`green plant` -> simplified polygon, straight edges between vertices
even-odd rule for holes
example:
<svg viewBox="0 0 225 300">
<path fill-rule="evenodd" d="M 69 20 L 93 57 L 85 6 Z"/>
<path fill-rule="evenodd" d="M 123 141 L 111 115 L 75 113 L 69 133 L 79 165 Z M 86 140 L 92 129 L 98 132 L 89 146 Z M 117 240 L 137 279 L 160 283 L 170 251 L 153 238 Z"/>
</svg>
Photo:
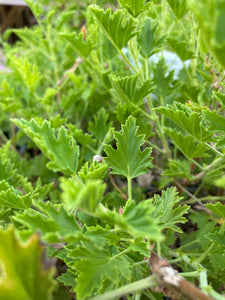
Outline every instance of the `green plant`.
<svg viewBox="0 0 225 300">
<path fill-rule="evenodd" d="M 88 1 L 27 1 L 38 21 L 35 27 L 14 30 L 20 40 L 14 45 L 9 45 L 6 41 L 11 31 L 6 32 L 2 40 L 5 65 L 0 74 L 1 87 L 0 92 L 0 206 L 1 238 L 0 253 L 1 299 L 91 299 L 100 300 L 119 299 L 122 295 L 128 299 L 161 299 L 165 296 L 182 299 L 223 299 L 225 272 L 224 225 L 225 213 L 224 202 L 225 168 L 224 73 L 223 50 L 224 4 L 222 0 L 211 0 L 207 3 L 181 0 L 171 1 L 96 1 L 95 6 Z"/>
</svg>

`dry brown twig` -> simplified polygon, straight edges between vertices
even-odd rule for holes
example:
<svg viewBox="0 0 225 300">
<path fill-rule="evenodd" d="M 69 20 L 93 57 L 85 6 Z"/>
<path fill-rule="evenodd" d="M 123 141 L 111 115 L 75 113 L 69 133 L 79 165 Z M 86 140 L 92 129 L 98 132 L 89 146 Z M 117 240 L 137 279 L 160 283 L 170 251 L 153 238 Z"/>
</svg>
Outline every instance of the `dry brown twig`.
<svg viewBox="0 0 225 300">
<path fill-rule="evenodd" d="M 202 300 L 214 300 L 205 294 L 199 289 L 180 275 L 176 270 L 172 268 L 166 259 L 160 259 L 156 254 L 152 252 L 151 254 L 150 261 L 151 270 L 154 275 L 156 275 L 159 282 L 159 286 L 152 289 L 156 292 L 160 292 L 164 293 L 164 295 L 176 300 L 180 299 L 182 297 L 188 300 L 193 300 L 197 299 Z"/>
</svg>

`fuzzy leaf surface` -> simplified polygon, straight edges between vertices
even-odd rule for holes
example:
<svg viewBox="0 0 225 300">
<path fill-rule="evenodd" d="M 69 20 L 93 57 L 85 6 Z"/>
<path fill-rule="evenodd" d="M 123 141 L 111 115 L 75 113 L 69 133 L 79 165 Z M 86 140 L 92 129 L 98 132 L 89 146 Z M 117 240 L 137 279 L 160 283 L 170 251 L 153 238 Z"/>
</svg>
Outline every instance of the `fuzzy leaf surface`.
<svg viewBox="0 0 225 300">
<path fill-rule="evenodd" d="M 177 19 L 181 19 L 188 11 L 187 3 L 186 0 L 167 0 L 167 1 L 174 13 L 177 18 Z"/>
<path fill-rule="evenodd" d="M 158 221 L 162 228 L 169 228 L 177 232 L 182 232 L 178 226 L 175 225 L 178 223 L 184 223 L 188 220 L 182 215 L 186 214 L 189 208 L 187 205 L 181 206 L 176 206 L 177 202 L 179 202 L 183 198 L 178 196 L 178 193 L 175 187 L 171 187 L 164 191 L 163 189 L 162 194 L 163 195 L 155 195 L 154 200 L 154 204 L 155 210 L 153 213 L 153 218 L 158 216 Z"/>
<path fill-rule="evenodd" d="M 142 85 L 143 86 L 138 86 L 138 77 L 137 75 L 133 75 L 128 77 L 123 78 L 119 78 L 114 75 L 111 75 L 110 78 L 111 83 L 114 91 L 118 98 L 122 99 L 124 101 L 129 103 L 130 102 L 137 104 L 142 104 L 143 98 L 149 94 L 153 89 L 153 86 L 151 81 L 149 80 L 145 81 Z"/>
<path fill-rule="evenodd" d="M 131 115 L 126 121 L 125 125 L 122 125 L 122 130 L 119 132 L 115 132 L 114 136 L 117 142 L 116 144 L 117 148 L 116 150 L 110 145 L 105 145 L 105 151 L 107 155 L 105 160 L 109 167 L 112 168 L 112 173 L 115 174 L 122 175 L 128 178 L 134 178 L 140 175 L 148 172 L 148 169 L 151 165 L 152 158 L 150 157 L 151 153 L 151 148 L 147 147 L 143 152 L 140 148 L 144 143 L 144 135 L 138 135 L 137 132 L 138 126 L 137 128 L 135 120 Z"/>
<path fill-rule="evenodd" d="M 157 37 L 158 22 L 153 19 L 149 18 L 146 18 L 142 29 L 138 36 L 138 44 L 140 47 L 140 51 L 141 55 L 145 58 L 149 58 L 151 56 L 155 53 L 159 51 L 162 45 L 163 39 L 164 41 L 164 36 L 160 38 L 157 39 L 156 35 Z"/>
<path fill-rule="evenodd" d="M 139 15 L 143 10 L 145 6 L 144 3 L 145 5 L 146 0 L 119 0 L 120 5 L 124 8 L 128 10 L 127 11 L 135 17 Z"/>
<path fill-rule="evenodd" d="M 225 205 L 221 204 L 223 203 L 218 202 L 215 204 L 209 203 L 205 205 L 205 206 L 213 212 L 218 215 L 224 219 L 225 219 Z"/>
<path fill-rule="evenodd" d="M 207 6 L 205 0 L 201 0 L 197 1 L 191 0 L 190 3 L 190 7 L 194 13 L 197 18 L 202 35 L 202 39 L 207 46 L 207 49 L 210 49 L 213 53 L 222 67 L 225 68 L 225 60 L 224 56 L 225 46 L 225 37 L 223 33 L 225 22 L 225 2 L 222 0 L 211 0 L 207 1 Z"/>
<path fill-rule="evenodd" d="M 97 6 L 92 5 L 89 8 L 95 17 L 96 20 L 99 27 L 101 28 L 105 35 L 110 41 L 114 46 L 114 47 L 119 49 L 120 50 L 126 45 L 129 40 L 137 34 L 135 21 L 132 17 L 127 15 L 123 10 L 117 10 L 116 12 L 112 13 L 110 8 L 105 11 Z"/>
<path fill-rule="evenodd" d="M 165 130 L 170 137 L 172 138 L 173 142 L 187 158 L 191 158 L 202 157 L 208 156 L 206 152 L 208 150 L 205 144 L 203 143 L 196 143 L 193 137 L 189 135 L 184 136 L 183 134 L 175 130 L 168 128 L 165 129 Z"/>
<path fill-rule="evenodd" d="M 6 231 L 0 230 L 0 259 L 4 272 L 1 272 L 0 299 L 5 300 L 19 300 L 23 299 L 30 300 L 37 300 L 39 299 L 48 300 L 52 299 L 52 292 L 54 289 L 56 284 L 53 278 L 54 273 L 54 269 L 46 267 L 45 262 L 45 258 L 43 255 L 44 248 L 40 242 L 38 235 L 33 235 L 26 243 L 22 243 L 15 234 L 14 228 L 11 228 Z"/>
<path fill-rule="evenodd" d="M 75 219 L 74 215 L 69 215 L 63 207 L 63 205 L 60 205 L 56 208 L 50 201 L 46 202 L 38 201 L 34 201 L 34 206 L 38 209 L 35 213 L 34 210 L 28 210 L 24 213 L 18 213 L 13 219 L 18 222 L 24 225 L 30 229 L 34 232 L 41 231 L 44 239 L 52 242 L 56 242 L 64 240 L 68 241 L 75 240 L 79 237 L 80 233 L 80 229 Z"/>
<path fill-rule="evenodd" d="M 191 109 L 184 105 L 179 103 L 177 103 L 172 105 L 168 105 L 165 107 L 159 107 L 154 110 L 164 115 L 170 119 L 174 122 L 193 137 L 200 142 L 209 142 L 213 140 L 211 136 L 211 134 L 205 127 L 202 123 L 202 115 L 199 113 L 192 111 Z"/>
<path fill-rule="evenodd" d="M 29 193 L 25 195 L 24 195 L 18 190 L 11 186 L 4 180 L 2 181 L 0 181 L 0 205 L 2 205 L 6 207 L 9 207 L 19 209 L 26 209 L 30 207 L 32 202 L 32 195 L 34 198 L 35 194 Z"/>
<path fill-rule="evenodd" d="M 168 38 L 167 41 L 170 46 L 172 49 L 179 57 L 183 62 L 190 59 L 194 58 L 194 53 L 190 50 L 189 49 L 189 40 L 188 42 L 184 41 L 178 41 L 178 39 L 176 38 Z"/>
<path fill-rule="evenodd" d="M 105 176 L 107 172 L 108 166 L 103 162 L 104 163 L 99 163 L 96 161 L 95 161 L 89 166 L 88 162 L 86 163 L 85 164 L 78 173 L 79 176 L 81 180 L 85 183 L 89 180 L 95 180 L 100 179 L 102 180 Z"/>
<path fill-rule="evenodd" d="M 219 115 L 216 111 L 205 110 L 203 113 L 207 122 L 208 122 L 210 126 L 209 125 L 209 130 L 213 132 L 225 132 L 225 120 L 224 116 Z"/>
<path fill-rule="evenodd" d="M 191 181 L 192 177 L 190 174 L 190 163 L 187 161 L 175 160 L 171 159 L 170 161 L 169 159 L 169 168 L 165 170 L 162 174 L 162 175 L 176 177 L 186 178 Z"/>
<path fill-rule="evenodd" d="M 61 183 L 61 187 L 63 191 L 62 197 L 64 202 L 69 209 L 72 209 L 79 208 L 83 210 L 88 213 L 94 213 L 103 198 L 103 194 L 105 190 L 106 186 L 102 182 L 100 179 L 93 180 L 89 180 L 85 181 L 85 184 L 81 183 L 79 180 L 67 179 L 64 178 Z"/>
<path fill-rule="evenodd" d="M 89 122 L 88 127 L 88 129 L 94 136 L 98 141 L 102 141 L 105 137 L 109 131 L 112 125 L 112 122 L 107 122 L 108 120 L 108 114 L 104 108 L 101 108 L 96 115 L 95 117 L 94 115 L 94 122 Z"/>
<path fill-rule="evenodd" d="M 71 251 L 70 256 L 76 259 L 75 265 L 75 269 L 78 273 L 77 282 L 77 286 L 75 290 L 77 294 L 78 300 L 83 300 L 88 299 L 96 293 L 103 289 L 105 280 L 109 280 L 112 284 L 112 288 L 116 288 L 122 283 L 128 282 L 131 276 L 131 271 L 129 258 L 125 255 L 115 256 L 119 253 L 116 249 L 110 248 L 106 245 L 98 246 L 85 242 L 75 250 Z"/>
<path fill-rule="evenodd" d="M 75 49 L 78 55 L 83 58 L 87 58 L 90 54 L 93 49 L 93 48 L 89 40 L 85 41 L 84 40 L 83 32 L 78 35 L 75 33 L 61 33 L 63 34 L 59 34 L 70 43 Z"/>
<path fill-rule="evenodd" d="M 51 127 L 51 125 L 49 121 L 44 120 L 41 125 L 36 121 L 32 118 L 29 122 L 24 119 L 19 120 L 17 119 L 13 119 L 13 123 L 14 123 L 24 131 L 34 142 L 47 158 L 51 160 L 47 165 L 51 170 L 56 171 L 60 171 L 66 174 L 71 175 L 75 173 L 77 169 L 78 160 L 79 152 L 79 148 L 76 144 L 75 140 L 70 136 L 69 137 L 68 132 L 62 125 L 59 129 L 56 137 L 56 129 Z"/>
<path fill-rule="evenodd" d="M 218 232 L 214 233 L 209 233 L 207 236 L 208 240 L 209 239 L 213 242 L 217 243 L 219 247 L 220 246 L 221 246 L 225 248 L 225 232 L 220 233 Z"/>
<path fill-rule="evenodd" d="M 152 240 L 159 241 L 162 239 L 161 230 L 160 226 L 157 225 L 157 216 L 151 217 L 154 213 L 154 206 L 151 201 L 146 200 L 141 202 L 137 204 L 133 199 L 125 207 L 122 215 L 115 211 L 112 211 L 108 209 L 100 207 L 96 212 L 96 216 L 100 218 L 103 221 L 113 226 L 119 227 L 123 230 L 125 230 L 137 238 L 147 238 Z"/>
</svg>

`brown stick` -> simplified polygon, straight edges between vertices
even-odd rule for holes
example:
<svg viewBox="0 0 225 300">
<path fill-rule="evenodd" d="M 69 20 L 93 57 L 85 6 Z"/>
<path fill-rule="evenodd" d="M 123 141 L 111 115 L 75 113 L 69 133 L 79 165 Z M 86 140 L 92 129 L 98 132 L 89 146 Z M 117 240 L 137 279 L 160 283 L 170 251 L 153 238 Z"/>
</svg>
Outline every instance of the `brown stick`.
<svg viewBox="0 0 225 300">
<path fill-rule="evenodd" d="M 186 280 L 181 276 L 179 274 L 176 270 L 171 267 L 166 259 L 160 259 L 157 255 L 152 252 L 151 254 L 150 263 L 152 273 L 156 275 L 159 281 L 159 285 L 157 289 L 154 290 L 157 292 L 163 292 L 167 296 L 171 297 L 174 299 L 178 299 L 183 296 L 185 299 L 192 300 L 198 299 L 201 300 L 212 300 L 214 299 L 205 294 L 199 289 L 191 283 Z"/>
</svg>

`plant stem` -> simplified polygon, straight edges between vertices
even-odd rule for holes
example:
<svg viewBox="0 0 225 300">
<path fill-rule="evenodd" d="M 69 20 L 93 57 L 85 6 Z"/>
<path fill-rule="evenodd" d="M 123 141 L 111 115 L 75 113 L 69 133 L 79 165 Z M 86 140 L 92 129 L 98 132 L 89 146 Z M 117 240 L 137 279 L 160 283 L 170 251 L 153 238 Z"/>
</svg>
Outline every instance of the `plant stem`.
<svg viewBox="0 0 225 300">
<path fill-rule="evenodd" d="M 134 72 L 135 73 L 137 73 L 137 71 L 133 66 L 126 56 L 122 51 L 123 50 L 118 50 L 120 54 L 126 62 Z"/>
<path fill-rule="evenodd" d="M 159 241 L 157 241 L 157 253 L 159 257 L 160 259 L 161 257 L 161 245 Z"/>
<path fill-rule="evenodd" d="M 141 300 L 141 294 L 139 293 L 135 295 L 135 300 Z"/>
<path fill-rule="evenodd" d="M 199 257 L 196 261 L 197 263 L 201 263 L 208 255 L 211 251 L 216 245 L 216 244 L 214 241 L 207 249 L 201 257 Z M 225 223 L 223 223 L 223 224 L 220 228 L 219 233 L 222 233 L 224 231 Z"/>
<path fill-rule="evenodd" d="M 152 275 L 148 277 L 132 283 L 126 285 L 116 289 L 113 291 L 95 297 L 90 299 L 91 300 L 113 300 L 127 294 L 138 292 L 143 290 L 144 289 L 153 287 L 158 285 L 158 281 L 155 275 Z"/>
<path fill-rule="evenodd" d="M 128 186 L 128 200 L 132 200 L 132 179 L 129 175 L 127 178 Z"/>
<path fill-rule="evenodd" d="M 217 150 L 217 149 L 212 146 L 208 143 L 205 143 L 207 147 L 211 150 L 216 154 L 222 158 L 225 158 L 225 155 Z"/>
<path fill-rule="evenodd" d="M 104 145 L 106 144 L 111 137 L 112 135 L 112 128 L 110 128 L 104 138 L 104 139 L 98 149 L 97 152 L 98 155 L 101 155 Z"/>
<path fill-rule="evenodd" d="M 202 179 L 206 174 L 207 173 L 212 170 L 218 165 L 222 165 L 222 164 L 224 161 L 224 157 L 219 157 L 219 158 L 215 160 L 209 165 L 205 168 L 204 169 L 203 171 L 196 175 L 194 179 L 197 180 Z"/>
</svg>

